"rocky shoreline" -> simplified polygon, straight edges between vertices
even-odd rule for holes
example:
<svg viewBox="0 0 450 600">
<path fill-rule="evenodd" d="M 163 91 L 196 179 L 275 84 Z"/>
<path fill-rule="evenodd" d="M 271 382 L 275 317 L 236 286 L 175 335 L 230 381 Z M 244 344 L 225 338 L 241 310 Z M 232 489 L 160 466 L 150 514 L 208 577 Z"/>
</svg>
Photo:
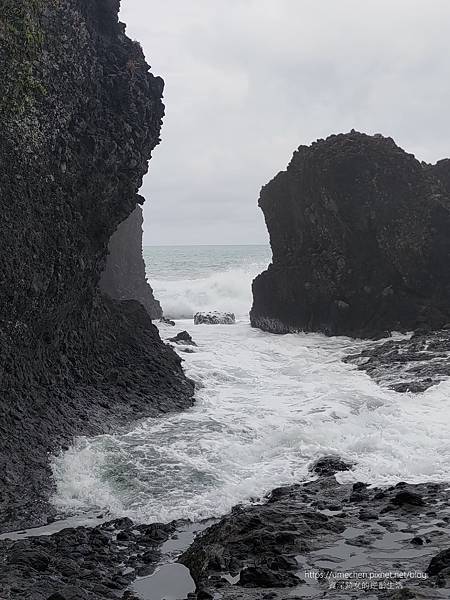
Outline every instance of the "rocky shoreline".
<svg viewBox="0 0 450 600">
<path fill-rule="evenodd" d="M 447 485 L 430 483 L 412 485 L 405 483 L 383 488 L 369 487 L 366 483 L 340 484 L 333 473 L 352 467 L 336 457 L 325 457 L 313 466 L 312 481 L 273 490 L 262 502 L 248 506 L 237 506 L 230 513 L 200 533 L 177 561 L 189 568 L 197 589 L 185 595 L 191 600 L 211 600 L 216 597 L 226 600 L 272 600 L 288 598 L 327 598 L 334 600 L 345 598 L 395 599 L 424 598 L 433 599 L 448 598 L 450 586 L 450 491 Z M 11 600 L 93 600 L 98 598 L 131 600 L 144 597 L 133 592 L 133 580 L 151 575 L 161 563 L 163 543 L 176 536 L 183 523 L 136 525 L 126 518 L 105 523 L 93 528 L 82 527 L 65 529 L 56 534 L 14 541 L 0 540 L 0 598 Z"/>
<path fill-rule="evenodd" d="M 450 496 L 448 486 L 433 483 L 413 485 L 402 483 L 386 488 L 372 488 L 363 483 L 341 486 L 332 475 L 324 474 L 315 481 L 273 490 L 265 504 L 246 507 L 237 507 L 217 523 L 199 535 L 193 544 L 179 560 L 189 567 L 197 586 L 199 600 L 216 597 L 233 600 L 291 598 L 393 598 L 448 598 L 450 584 Z"/>
<path fill-rule="evenodd" d="M 380 343 L 364 349 L 361 353 L 348 356 L 344 358 L 344 362 L 354 364 L 381 385 L 399 392 L 407 392 L 420 393 L 450 377 L 450 329 L 435 331 L 418 331 L 408 338 L 404 339 L 381 340 Z"/>
<path fill-rule="evenodd" d="M 118 18 L 119 0 L 6 0 L 0 87 L 0 200 L 1 204 L 0 343 L 0 533 L 49 523 L 56 515 L 48 500 L 53 488 L 49 464 L 51 455 L 70 444 L 75 436 L 115 431 L 137 419 L 185 409 L 194 403 L 194 385 L 183 373 L 180 356 L 162 341 L 151 319 L 162 314 L 145 279 L 140 240 L 142 221 L 138 191 L 159 137 L 163 114 L 163 80 L 151 74 L 139 44 L 130 40 Z M 252 325 L 271 331 L 303 330 L 378 337 L 395 328 L 417 330 L 411 339 L 382 341 L 347 359 L 379 382 L 400 392 L 424 390 L 448 377 L 449 330 L 443 328 L 450 319 L 448 266 L 449 162 L 423 166 L 388 139 L 353 133 L 322 141 L 310 149 L 299 148 L 289 168 L 264 190 L 261 199 L 271 235 L 275 263 L 255 281 Z M 260 600 L 322 598 L 449 598 L 450 579 L 450 492 L 447 484 L 427 483 L 374 489 L 364 483 L 340 484 L 334 472 L 353 468 L 337 457 L 326 458 L 312 466 L 311 481 L 273 490 L 269 496 L 249 506 L 239 506 L 200 534 L 178 559 L 191 573 L 197 589 L 188 594 L 189 600 Z M 123 517 L 91 527 L 71 527 L 52 534 L 0 540 L 0 600 L 83 600 L 136 598 L 133 581 L 152 574 L 164 559 L 163 548 L 187 523 L 137 524 Z M 196 322 L 234 324 L 233 313 L 197 315 Z M 385 201 L 391 192 L 403 201 L 412 188 L 414 204 L 400 202 L 391 228 L 392 205 Z M 185 352 L 192 352 L 193 341 L 185 331 L 170 339 Z M 371 197 L 375 204 L 363 214 L 347 200 Z M 277 223 L 278 192 L 292 209 Z M 298 184 L 309 200 L 299 213 L 295 203 Z M 347 238 L 347 221 L 358 224 Z M 341 217 L 333 197 L 334 191 L 342 204 Z M 311 260 L 301 262 L 306 247 Z M 357 575 L 370 570 L 374 578 Z M 367 280 L 369 262 L 374 274 Z M 402 252 L 395 254 L 400 239 Z"/>
</svg>

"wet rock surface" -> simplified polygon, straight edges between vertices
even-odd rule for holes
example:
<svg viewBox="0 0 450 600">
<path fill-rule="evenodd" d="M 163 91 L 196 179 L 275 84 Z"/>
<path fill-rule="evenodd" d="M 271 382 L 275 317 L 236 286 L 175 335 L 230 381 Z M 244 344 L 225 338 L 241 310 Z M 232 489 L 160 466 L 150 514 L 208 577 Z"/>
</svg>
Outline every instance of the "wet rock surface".
<svg viewBox="0 0 450 600">
<path fill-rule="evenodd" d="M 421 163 L 396 145 L 391 138 L 366 135 L 354 131 L 314 142 L 310 147 L 299 146 L 285 172 L 281 172 L 261 190 L 259 204 L 263 211 L 270 236 L 274 262 L 253 282 L 252 326 L 276 333 L 310 331 L 367 338 L 383 336 L 390 331 L 410 331 L 425 327 L 436 331 L 450 321 L 450 276 L 447 266 L 450 255 L 450 239 L 447 234 L 450 224 L 449 161 L 441 161 L 434 166 Z"/>
<path fill-rule="evenodd" d="M 197 346 L 196 342 L 194 342 L 190 334 L 186 331 L 182 331 L 175 336 L 171 338 L 167 338 L 169 339 L 167 340 L 177 344 L 191 346 Z"/>
<path fill-rule="evenodd" d="M 211 312 L 199 312 L 194 315 L 194 324 L 198 325 L 201 324 L 207 324 L 211 325 L 222 324 L 235 324 L 235 315 L 232 313 L 223 313 L 216 311 Z"/>
<path fill-rule="evenodd" d="M 127 598 L 126 590 L 137 576 L 146 576 L 153 572 L 161 556 L 161 545 L 175 532 L 176 524 L 135 525 L 130 519 L 124 518 L 102 524 L 92 529 L 83 527 L 65 529 L 51 536 L 43 536 L 17 541 L 0 541 L 0 599 L 16 600 L 86 600 Z"/>
<path fill-rule="evenodd" d="M 170 319 L 165 317 L 161 317 L 160 321 L 159 322 L 166 325 L 174 327 L 176 325 L 175 321 L 174 321 Z"/>
<path fill-rule="evenodd" d="M 320 458 L 313 463 L 310 468 L 311 472 L 323 477 L 324 476 L 330 476 L 343 471 L 347 471 L 351 469 L 353 465 L 347 461 L 342 460 L 340 457 L 331 455 L 329 456 L 325 456 Z"/>
<path fill-rule="evenodd" d="M 372 488 L 365 483 L 339 484 L 333 475 L 322 475 L 315 481 L 274 489 L 261 504 L 237 507 L 213 525 L 175 522 L 169 524 L 135 525 L 128 517 L 106 522 L 92 529 L 84 527 L 64 529 L 50 536 L 0 541 L 0 599 L 16 600 L 66 600 L 104 598 L 129 600 L 139 598 L 139 589 L 152 591 L 153 580 L 161 593 L 179 586 L 169 578 L 180 577 L 179 588 L 192 590 L 184 572 L 179 574 L 166 563 L 183 551 L 177 562 L 188 568 L 196 589 L 188 595 L 189 600 L 227 599 L 232 600 L 271 600 L 288 598 L 315 599 L 368 598 L 372 600 L 411 598 L 444 599 L 450 596 L 450 491 L 447 485 L 430 483 L 413 485 L 405 483 L 383 488 Z M 161 576 L 137 583 L 135 578 L 151 576 L 162 565 Z M 198 531 L 198 535 L 186 550 L 187 546 Z"/>
<path fill-rule="evenodd" d="M 100 288 L 111 297 L 118 300 L 126 300 L 133 299 L 139 301 L 147 311 L 151 319 L 161 319 L 162 311 L 159 301 L 154 298 L 153 291 L 147 280 L 144 260 L 142 252 L 143 220 L 142 208 L 137 206 L 127 219 L 120 224 L 109 241 L 106 265 L 100 280 Z"/>
<path fill-rule="evenodd" d="M 153 149 L 158 142 L 164 107 L 162 103 L 163 81 L 150 73 L 139 44 L 130 40 L 118 20 L 118 0 L 60 0 L 56 3 L 30 0 L 5 0 L 2 4 L 3 37 L 0 52 L 0 153 L 0 203 L 2 216 L 0 228 L 0 531 L 45 523 L 51 484 L 48 462 L 50 454 L 71 443 L 74 435 L 102 433 L 139 417 L 184 408 L 192 404 L 193 386 L 184 376 L 178 355 L 163 343 L 144 308 L 136 300 L 115 301 L 102 294 L 98 284 L 104 268 L 111 236 L 142 199 L 137 195 Z"/>
<path fill-rule="evenodd" d="M 358 369 L 364 371 L 374 379 L 379 384 L 399 392 L 405 392 L 420 393 L 450 377 L 450 329 L 444 330 L 423 332 L 419 331 L 410 338 L 390 340 L 376 344 L 356 354 L 350 355 L 344 358 L 344 362 L 357 365 Z"/>
<path fill-rule="evenodd" d="M 362 482 L 340 485 L 333 476 L 322 476 L 317 481 L 275 489 L 261 506 L 239 507 L 199 535 L 189 549 L 179 559 L 189 568 L 197 587 L 197 598 L 219 598 L 233 600 L 291 598 L 367 598 L 371 600 L 389 598 L 448 598 L 450 594 L 450 493 L 447 486 L 433 483 L 413 485 L 402 483 L 386 488 L 372 488 Z"/>
</svg>

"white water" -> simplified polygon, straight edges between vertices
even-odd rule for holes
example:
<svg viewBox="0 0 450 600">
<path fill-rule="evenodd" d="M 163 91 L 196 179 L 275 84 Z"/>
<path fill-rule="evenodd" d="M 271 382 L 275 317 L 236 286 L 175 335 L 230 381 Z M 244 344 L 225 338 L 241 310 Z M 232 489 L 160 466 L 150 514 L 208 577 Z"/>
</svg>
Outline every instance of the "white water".
<svg viewBox="0 0 450 600">
<path fill-rule="evenodd" d="M 158 419 L 148 419 L 127 434 L 101 436 L 93 439 L 80 439 L 73 448 L 57 457 L 53 465 L 57 488 L 54 502 L 61 510 L 74 513 L 96 508 L 106 509 L 117 515 L 127 515 L 138 521 L 165 521 L 175 518 L 201 519 L 226 513 L 236 503 L 250 501 L 279 485 L 302 481 L 309 477 L 307 467 L 312 460 L 324 454 L 335 453 L 356 463 L 354 470 L 339 476 L 341 481 L 365 481 L 375 484 L 394 483 L 404 479 L 411 482 L 450 480 L 450 442 L 448 434 L 450 411 L 450 382 L 445 382 L 420 395 L 400 394 L 381 388 L 365 374 L 342 362 L 341 357 L 364 344 L 343 338 L 331 338 L 309 334 L 275 336 L 251 329 L 245 319 L 233 326 L 194 326 L 191 321 L 178 321 L 176 328 L 163 327 L 162 336 L 168 337 L 183 329 L 189 330 L 199 346 L 194 354 L 182 354 L 187 374 L 198 383 L 196 406 L 188 411 Z"/>
<path fill-rule="evenodd" d="M 247 317 L 252 301 L 251 283 L 255 276 L 265 269 L 270 260 L 270 249 L 266 246 L 203 246 L 181 247 L 145 247 L 144 254 L 148 265 L 147 272 L 156 296 L 161 302 L 166 317 L 177 319 L 191 318 L 198 311 L 217 310 L 223 312 L 233 312 L 237 315 Z"/>
<path fill-rule="evenodd" d="M 222 312 L 233 312 L 238 315 L 247 315 L 252 301 L 251 282 L 258 273 L 258 268 L 250 266 L 246 268 L 237 268 L 211 274 L 205 277 L 196 279 L 183 279 L 171 281 L 154 279 L 152 283 L 157 297 L 161 299 L 165 315 L 170 318 L 175 319 L 191 318 L 196 312 L 214 310 Z"/>
</svg>

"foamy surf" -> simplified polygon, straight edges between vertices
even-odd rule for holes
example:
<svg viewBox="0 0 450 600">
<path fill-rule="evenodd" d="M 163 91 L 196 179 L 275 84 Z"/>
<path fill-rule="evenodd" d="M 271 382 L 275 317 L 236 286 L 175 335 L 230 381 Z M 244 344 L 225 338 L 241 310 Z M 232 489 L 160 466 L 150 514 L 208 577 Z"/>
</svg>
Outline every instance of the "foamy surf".
<svg viewBox="0 0 450 600">
<path fill-rule="evenodd" d="M 344 338 L 329 338 L 314 334 L 275 336 L 251 329 L 246 320 L 231 326 L 194 326 L 191 321 L 178 321 L 176 331 L 187 328 L 199 346 L 194 354 L 184 354 L 186 373 L 198 383 L 195 406 L 186 412 L 144 421 L 128 433 L 79 439 L 74 447 L 59 455 L 52 463 L 57 489 L 53 502 L 64 512 L 74 513 L 91 509 L 106 509 L 113 515 L 127 515 L 139 522 L 164 521 L 180 518 L 196 520 L 223 515 L 235 504 L 258 498 L 276 486 L 307 480 L 309 463 L 320 455 L 335 453 L 357 464 L 352 472 L 340 474 L 341 481 L 364 481 L 374 484 L 389 484 L 404 480 L 414 482 L 450 480 L 450 446 L 447 429 L 450 407 L 449 383 L 443 383 L 420 395 L 396 393 L 380 387 L 365 374 L 342 362 L 341 357 L 365 344 Z M 168 337 L 174 333 L 174 328 L 163 328 L 162 335 Z"/>
<path fill-rule="evenodd" d="M 174 247 L 169 249 L 161 247 L 146 247 L 144 251 L 148 266 L 147 272 L 156 296 L 160 301 L 166 317 L 174 319 L 191 319 L 196 312 L 209 311 L 232 312 L 240 317 L 247 318 L 252 302 L 252 281 L 270 262 L 271 253 L 267 246 L 232 246 L 226 247 L 212 246 Z"/>
<path fill-rule="evenodd" d="M 196 279 L 184 279 L 172 281 L 154 279 L 152 283 L 155 292 L 155 296 L 159 298 L 164 309 L 165 316 L 172 319 L 189 319 L 197 312 L 214 310 L 222 312 L 230 311 L 237 315 L 244 316 L 248 315 L 252 300 L 251 293 L 251 283 L 258 272 L 258 266 L 252 268 L 244 269 L 231 269 L 209 275 L 209 276 Z"/>
</svg>

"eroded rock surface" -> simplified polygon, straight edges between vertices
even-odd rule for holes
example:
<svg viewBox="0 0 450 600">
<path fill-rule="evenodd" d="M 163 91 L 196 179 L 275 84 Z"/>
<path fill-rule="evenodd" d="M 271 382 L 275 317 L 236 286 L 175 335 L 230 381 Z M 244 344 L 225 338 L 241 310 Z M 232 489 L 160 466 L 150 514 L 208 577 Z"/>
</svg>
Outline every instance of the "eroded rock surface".
<svg viewBox="0 0 450 600">
<path fill-rule="evenodd" d="M 181 332 L 180 332 L 175 336 L 171 338 L 167 338 L 169 339 L 167 340 L 177 344 L 189 346 L 197 346 L 196 342 L 192 339 L 191 335 L 186 331 L 185 330 Z"/>
<path fill-rule="evenodd" d="M 140 187 L 153 149 L 158 142 L 164 108 L 161 100 L 164 82 L 150 73 L 139 44 L 130 40 L 118 20 L 119 0 L 3 0 L 2 5 L 2 41 L 0 49 L 0 204 L 1 208 L 0 241 L 0 531 L 43 521 L 42 514 L 50 487 L 48 456 L 76 434 L 101 432 L 135 417 L 190 406 L 194 390 L 183 374 L 179 358 L 172 349 L 164 345 L 144 308 L 134 300 L 119 302 L 105 297 L 97 287 L 105 264 L 110 236 L 136 207 Z"/>
<path fill-rule="evenodd" d="M 450 495 L 446 485 L 434 484 L 410 485 L 403 483 L 387 488 L 371 488 L 360 482 L 350 485 L 340 485 L 333 476 L 327 476 L 306 484 L 279 488 L 273 491 L 263 505 L 239 507 L 200 534 L 179 560 L 189 568 L 196 583 L 198 600 L 217 597 L 227 600 L 272 600 L 288 598 L 332 599 L 359 598 L 381 599 L 422 598 L 433 599 L 448 598 L 450 591 Z"/>
<path fill-rule="evenodd" d="M 175 532 L 176 524 L 135 525 L 130 519 L 122 518 L 91 528 L 80 527 L 63 530 L 53 535 L 36 537 L 14 542 L 10 541 L 0 541 L 0 598 L 11 600 L 92 600 L 121 598 L 136 577 L 152 574 L 161 556 L 161 545 Z"/>
<path fill-rule="evenodd" d="M 201 324 L 215 325 L 218 324 L 235 324 L 235 314 L 226 312 L 224 313 L 216 311 L 212 311 L 210 312 L 199 312 L 194 315 L 194 324 L 198 325 Z"/>
<path fill-rule="evenodd" d="M 421 163 L 396 145 L 391 138 L 367 135 L 352 131 L 348 134 L 334 135 L 297 150 L 287 168 L 262 189 L 259 202 L 266 220 L 273 254 L 273 264 L 253 282 L 254 303 L 251 313 L 252 325 L 271 332 L 312 331 L 356 337 L 380 337 L 391 331 L 409 331 L 425 327 L 435 330 L 450 322 L 450 273 L 447 267 L 450 257 L 450 210 L 449 161 L 442 161 L 433 166 Z"/>
<path fill-rule="evenodd" d="M 374 379 L 379 384 L 399 392 L 406 392 L 419 393 L 449 378 L 450 374 L 450 329 L 431 332 L 418 332 L 409 338 L 399 339 L 394 339 L 378 343 L 365 349 L 359 353 L 347 356 L 343 361 L 357 365 L 358 369 L 364 371 Z"/>
</svg>

